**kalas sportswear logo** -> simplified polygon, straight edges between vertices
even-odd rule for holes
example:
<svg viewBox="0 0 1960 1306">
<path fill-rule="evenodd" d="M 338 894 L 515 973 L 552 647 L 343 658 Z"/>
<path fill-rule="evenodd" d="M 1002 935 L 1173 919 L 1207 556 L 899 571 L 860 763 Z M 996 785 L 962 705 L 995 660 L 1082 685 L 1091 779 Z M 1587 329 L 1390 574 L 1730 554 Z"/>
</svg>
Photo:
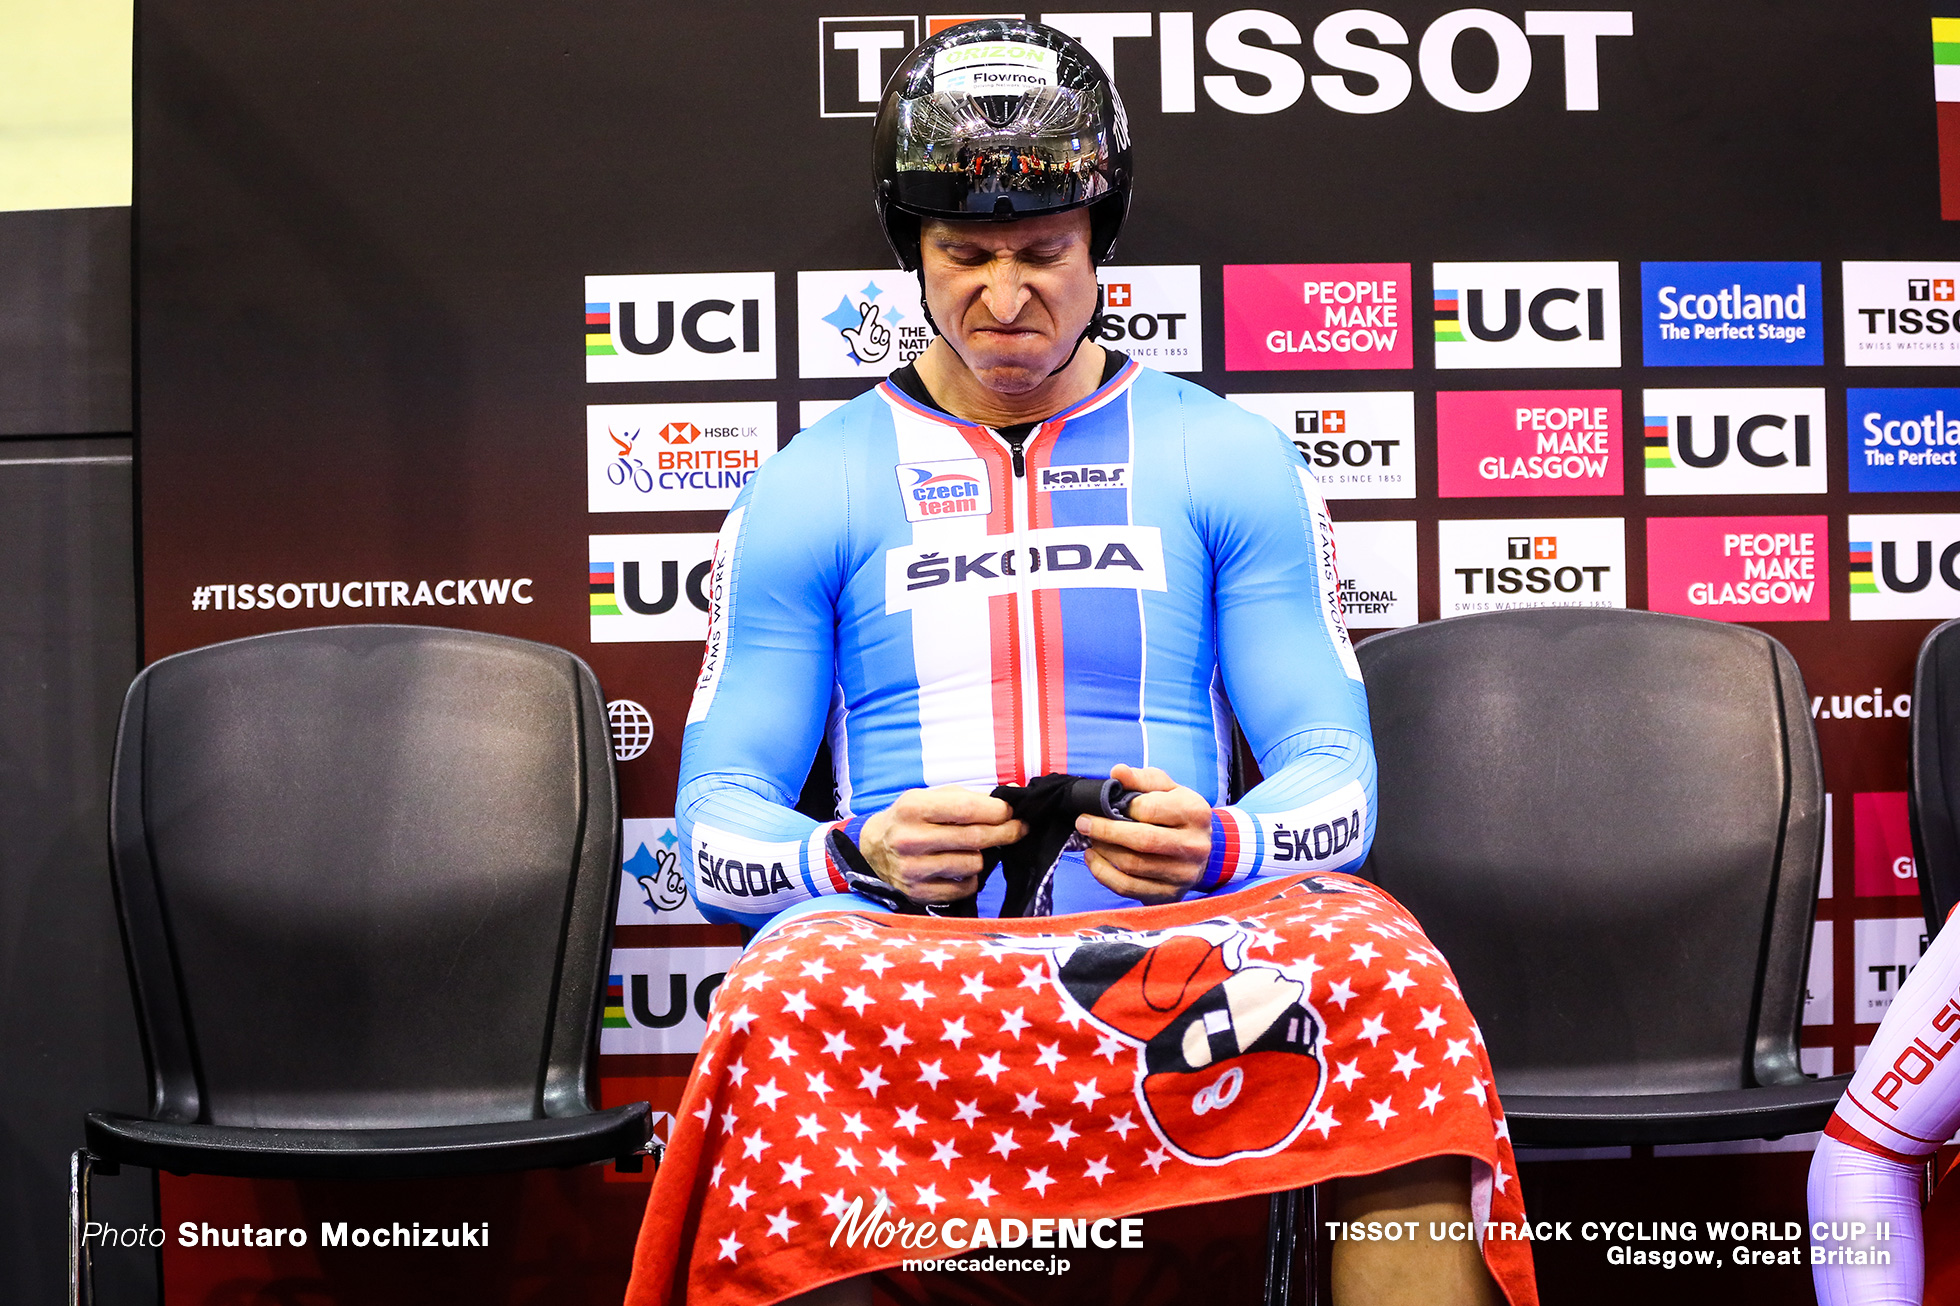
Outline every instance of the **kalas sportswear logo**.
<svg viewBox="0 0 1960 1306">
<path fill-rule="evenodd" d="M 1037 489 L 1044 491 L 1066 491 L 1092 489 L 1128 489 L 1129 464 L 1085 464 L 1066 466 L 1053 466 L 1041 469 L 1037 481 Z"/>
<path fill-rule="evenodd" d="M 991 510 L 990 484 L 985 462 L 976 458 L 897 463 L 896 474 L 907 521 L 916 522 L 954 517 L 987 516 Z"/>
<path fill-rule="evenodd" d="M 1325 499 L 1415 498 L 1414 451 L 1414 393 L 1407 391 L 1357 391 L 1353 392 L 1232 393 L 1226 398 L 1273 423 L 1288 437 L 1309 464 Z"/>
<path fill-rule="evenodd" d="M 1007 536 L 976 537 L 955 544 L 917 545 L 887 549 L 886 611 L 890 614 L 937 602 L 981 600 L 995 595 L 1043 589 L 1106 588 L 1165 591 L 1167 587 L 1160 530 L 1152 526 L 1080 526 L 1034 529 Z"/>
<path fill-rule="evenodd" d="M 917 281 L 888 269 L 799 272 L 797 276 L 797 307 L 800 374 L 806 377 L 880 377 L 917 360 L 934 338 L 920 306 Z"/>
<path fill-rule="evenodd" d="M 1847 394 L 1847 428 L 1849 432 L 1849 488 L 1854 492 L 1933 491 L 1960 491 L 1960 389 L 1850 389 Z"/>
<path fill-rule="evenodd" d="M 591 276 L 586 278 L 586 378 L 588 382 L 664 381 L 774 378 L 775 370 L 774 276 L 773 272 Z"/>
<path fill-rule="evenodd" d="M 1814 262 L 1670 262 L 1642 264 L 1642 314 L 1645 361 L 1650 366 L 1814 365 L 1823 363 L 1821 265 Z"/>
<path fill-rule="evenodd" d="M 765 401 L 719 403 L 592 405 L 587 408 L 587 459 L 588 509 L 594 512 L 700 510 L 726 510 L 765 460 L 776 453 L 776 404 Z"/>
<path fill-rule="evenodd" d="M 1896 515 L 1853 515 L 1848 518 L 1848 562 L 1851 620 L 1946 619 L 1960 615 L 1960 514 L 1900 514 Z"/>
<path fill-rule="evenodd" d="M 1437 368 L 1580 367 L 1618 367 L 1621 362 L 1617 262 L 1520 262 L 1516 263 L 1438 263 L 1433 266 L 1433 326 Z"/>
<path fill-rule="evenodd" d="M 1843 266 L 1845 358 L 1846 365 L 1881 366 L 1945 365 L 1960 359 L 1960 305 L 1954 301 L 1954 282 L 1960 278 L 1960 262 L 1845 262 Z"/>
<path fill-rule="evenodd" d="M 1642 439 L 1646 492 L 1651 495 L 1740 494 L 1818 494 L 1827 491 L 1827 469 L 1824 454 L 1824 391 L 1820 388 L 1657 389 L 1644 391 Z"/>
</svg>

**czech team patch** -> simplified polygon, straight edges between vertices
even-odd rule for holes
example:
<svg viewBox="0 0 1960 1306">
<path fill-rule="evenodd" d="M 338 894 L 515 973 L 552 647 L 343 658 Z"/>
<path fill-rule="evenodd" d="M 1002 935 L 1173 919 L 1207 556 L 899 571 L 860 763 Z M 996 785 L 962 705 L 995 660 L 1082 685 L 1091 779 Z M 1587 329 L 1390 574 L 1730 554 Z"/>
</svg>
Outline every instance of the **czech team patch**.
<svg viewBox="0 0 1960 1306">
<path fill-rule="evenodd" d="M 896 472 L 907 521 L 912 522 L 976 516 L 985 518 L 991 511 L 990 483 L 985 462 L 977 458 L 897 463 Z"/>
</svg>

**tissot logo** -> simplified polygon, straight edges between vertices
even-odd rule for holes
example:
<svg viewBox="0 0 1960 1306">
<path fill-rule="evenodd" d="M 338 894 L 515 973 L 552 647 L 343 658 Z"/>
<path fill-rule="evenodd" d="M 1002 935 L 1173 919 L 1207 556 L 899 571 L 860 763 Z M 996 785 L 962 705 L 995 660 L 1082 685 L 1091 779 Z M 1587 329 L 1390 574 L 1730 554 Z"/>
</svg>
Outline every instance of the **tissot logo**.
<svg viewBox="0 0 1960 1306">
<path fill-rule="evenodd" d="M 1843 266 L 1845 356 L 1846 365 L 1885 366 L 1945 365 L 1960 360 L 1960 307 L 1954 300 L 1954 282 L 1960 278 L 1960 263 L 1894 262 L 1845 262 Z"/>
<path fill-rule="evenodd" d="M 1191 11 L 1045 12 L 1031 15 L 1075 35 L 1118 83 L 1134 108 L 1153 102 L 1165 114 L 1198 112 L 1201 92 L 1207 110 L 1260 116 L 1297 108 L 1370 116 L 1403 107 L 1419 84 L 1427 101 L 1459 113 L 1489 113 L 1516 103 L 1536 80 L 1566 112 L 1594 112 L 1602 107 L 1602 86 L 1622 91 L 1618 103 L 1631 107 L 1631 88 L 1614 74 L 1626 57 L 1607 38 L 1633 36 L 1633 14 L 1614 10 L 1525 10 L 1522 22 L 1485 8 L 1461 8 L 1412 27 L 1376 9 L 1344 9 L 1324 17 L 1305 34 L 1291 18 L 1266 9 L 1234 9 L 1199 29 Z M 917 38 L 916 18 L 906 17 L 821 19 L 818 34 L 821 113 L 826 117 L 871 117 L 884 81 Z M 1496 60 L 1493 72 L 1469 73 L 1458 59 L 1477 47 Z M 954 20 L 930 17 L 929 32 Z M 1291 52 L 1309 45 L 1311 59 Z"/>
<path fill-rule="evenodd" d="M 775 372 L 774 278 L 773 272 L 588 276 L 585 280 L 586 318 L 586 381 L 617 382 L 774 378 Z"/>
<path fill-rule="evenodd" d="M 1643 392 L 1643 418 L 1640 435 L 1646 492 L 1651 495 L 1738 494 L 1822 494 L 1828 489 L 1824 412 L 1825 392 L 1820 388 L 1654 389 Z"/>
<path fill-rule="evenodd" d="M 1960 514 L 1901 514 L 1897 515 L 1851 515 L 1847 522 L 1849 535 L 1848 564 L 1851 620 L 1949 619 L 1960 615 Z"/>
<path fill-rule="evenodd" d="M 1173 372 L 1196 372 L 1203 368 L 1203 326 L 1199 271 L 1196 265 L 1106 267 L 1097 271 L 1104 295 L 1098 337 L 1104 343 L 1158 369 Z"/>
<path fill-rule="evenodd" d="M 1437 368 L 1618 367 L 1621 361 L 1617 263 L 1607 262 L 1523 262 L 1519 263 L 1436 263 L 1433 268 L 1433 329 Z"/>
<path fill-rule="evenodd" d="M 1234 393 L 1226 398 L 1276 424 L 1306 458 L 1326 499 L 1415 498 L 1414 437 L 1414 396 L 1412 392 L 1326 392 Z"/>
<path fill-rule="evenodd" d="M 1440 521 L 1438 532 L 1443 617 L 1527 607 L 1625 607 L 1625 532 L 1622 518 Z"/>
<path fill-rule="evenodd" d="M 590 640 L 595 643 L 702 640 L 707 634 L 709 602 L 707 585 L 716 536 L 711 533 L 685 534 L 593 535 L 589 537 Z"/>
<path fill-rule="evenodd" d="M 904 54 L 919 43 L 918 19 L 912 16 L 888 17 L 839 17 L 818 19 L 820 112 L 825 118 L 867 118 L 874 117 L 882 89 Z"/>
</svg>

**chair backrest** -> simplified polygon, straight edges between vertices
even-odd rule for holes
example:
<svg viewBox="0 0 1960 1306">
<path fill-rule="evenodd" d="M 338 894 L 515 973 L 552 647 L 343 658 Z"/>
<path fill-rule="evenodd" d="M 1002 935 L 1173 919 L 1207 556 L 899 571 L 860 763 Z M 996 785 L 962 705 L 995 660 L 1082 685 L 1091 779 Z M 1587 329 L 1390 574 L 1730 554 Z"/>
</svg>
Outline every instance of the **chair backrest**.
<svg viewBox="0 0 1960 1306">
<path fill-rule="evenodd" d="M 1652 1094 L 1799 1082 L 1796 1036 L 1822 847 L 1823 779 L 1805 692 L 1795 662 L 1779 642 L 1751 628 L 1639 611 L 1534 609 L 1462 617 L 1382 634 L 1360 644 L 1379 764 L 1380 815 L 1366 873 L 1410 907 L 1450 962 L 1485 1035 L 1501 1090 L 1525 1095 Z"/>
<path fill-rule="evenodd" d="M 1916 665 L 1912 705 L 1908 802 L 1914 855 L 1929 938 L 1937 932 L 1960 897 L 1960 619 L 1937 626 L 1921 644 Z"/>
<path fill-rule="evenodd" d="M 587 1072 L 603 1002 L 618 870 L 618 812 L 604 701 L 590 668 L 567 652 L 537 643 L 450 629 L 372 625 L 297 630 L 228 642 L 165 658 L 142 671 L 129 689 L 118 734 L 111 799 L 111 854 L 158 1119 L 273 1128 L 400 1127 L 524 1120 L 590 1111 Z"/>
</svg>

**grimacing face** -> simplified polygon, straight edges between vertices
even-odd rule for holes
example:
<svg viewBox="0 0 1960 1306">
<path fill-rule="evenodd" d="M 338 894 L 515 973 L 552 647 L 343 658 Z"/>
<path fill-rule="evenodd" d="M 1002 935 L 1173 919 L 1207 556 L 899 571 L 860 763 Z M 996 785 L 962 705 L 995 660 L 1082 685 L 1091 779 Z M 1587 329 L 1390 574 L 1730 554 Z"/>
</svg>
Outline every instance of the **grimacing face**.
<svg viewBox="0 0 1960 1306">
<path fill-rule="evenodd" d="M 1021 394 L 1037 388 L 1066 360 L 1097 307 L 1097 285 L 1090 250 L 1090 219 L 1086 208 L 1006 222 L 926 220 L 921 229 L 921 255 L 927 304 L 943 336 L 984 386 L 1004 394 Z"/>
</svg>

